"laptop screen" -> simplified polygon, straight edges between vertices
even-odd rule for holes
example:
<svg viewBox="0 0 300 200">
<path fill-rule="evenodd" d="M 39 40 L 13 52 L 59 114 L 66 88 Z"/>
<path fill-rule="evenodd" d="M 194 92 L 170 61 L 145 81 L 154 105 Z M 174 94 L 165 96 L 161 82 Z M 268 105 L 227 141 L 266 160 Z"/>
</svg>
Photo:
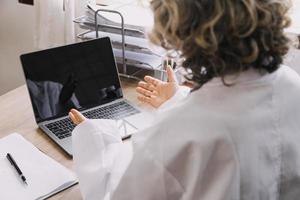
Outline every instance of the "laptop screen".
<svg viewBox="0 0 300 200">
<path fill-rule="evenodd" d="M 41 122 L 47 120 L 67 115 L 71 108 L 82 110 L 104 104 L 123 97 L 114 56 L 109 38 L 98 39 L 45 50 L 27 54 L 21 56 L 21 60 L 35 116 L 37 122 Z"/>
</svg>

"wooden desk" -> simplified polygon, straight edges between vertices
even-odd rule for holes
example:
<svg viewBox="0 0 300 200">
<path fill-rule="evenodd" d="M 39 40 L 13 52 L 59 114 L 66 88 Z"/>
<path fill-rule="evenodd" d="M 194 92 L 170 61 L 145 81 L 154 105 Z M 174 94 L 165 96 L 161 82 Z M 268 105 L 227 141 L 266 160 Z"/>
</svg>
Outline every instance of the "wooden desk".
<svg viewBox="0 0 300 200">
<path fill-rule="evenodd" d="M 38 148 L 46 154 L 66 167 L 73 170 L 72 160 L 50 139 L 40 130 L 35 122 L 34 116 L 26 86 L 24 85 L 1 96 L 0 97 L 0 138 L 6 136 L 11 133 L 16 132 L 22 135 L 29 141 Z M 78 185 L 75 186 L 52 197 L 51 200 L 68 200 L 66 199 L 75 200 L 82 200 Z M 125 80 L 127 81 L 122 81 L 122 84 L 125 97 L 132 102 L 137 104 L 141 106 L 138 102 L 136 98 L 135 88 L 136 82 Z"/>
</svg>

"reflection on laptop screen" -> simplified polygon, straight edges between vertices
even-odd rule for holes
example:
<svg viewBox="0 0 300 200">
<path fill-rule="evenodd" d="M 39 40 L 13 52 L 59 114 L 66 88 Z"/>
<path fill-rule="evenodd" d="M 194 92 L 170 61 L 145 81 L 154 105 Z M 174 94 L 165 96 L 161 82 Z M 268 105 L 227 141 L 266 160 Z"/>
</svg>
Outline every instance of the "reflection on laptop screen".
<svg viewBox="0 0 300 200">
<path fill-rule="evenodd" d="M 102 38 L 85 42 L 70 45 L 22 55 L 21 59 L 29 92 L 37 122 L 62 116 L 67 114 L 71 108 L 86 109 L 109 102 L 122 97 L 122 92 L 119 80 L 116 66 L 111 45 L 109 38 Z"/>
</svg>

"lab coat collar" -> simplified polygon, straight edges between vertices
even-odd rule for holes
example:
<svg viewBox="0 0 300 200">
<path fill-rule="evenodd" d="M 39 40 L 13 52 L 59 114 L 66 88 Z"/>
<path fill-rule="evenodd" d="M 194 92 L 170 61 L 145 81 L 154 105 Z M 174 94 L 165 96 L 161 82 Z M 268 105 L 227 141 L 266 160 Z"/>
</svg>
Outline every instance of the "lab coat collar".
<svg viewBox="0 0 300 200">
<path fill-rule="evenodd" d="M 268 72 L 264 72 L 253 69 L 252 68 L 246 71 L 242 72 L 238 74 L 233 75 L 229 75 L 225 77 L 225 82 L 230 85 L 242 85 L 255 84 L 259 83 L 268 82 L 272 80 L 280 73 L 282 67 L 283 68 L 287 66 L 281 66 L 279 69 L 274 72 L 270 74 Z M 210 81 L 204 85 L 204 87 L 219 86 L 220 86 L 224 85 L 222 79 L 223 78 L 217 77 L 215 78 L 214 78 Z"/>
</svg>

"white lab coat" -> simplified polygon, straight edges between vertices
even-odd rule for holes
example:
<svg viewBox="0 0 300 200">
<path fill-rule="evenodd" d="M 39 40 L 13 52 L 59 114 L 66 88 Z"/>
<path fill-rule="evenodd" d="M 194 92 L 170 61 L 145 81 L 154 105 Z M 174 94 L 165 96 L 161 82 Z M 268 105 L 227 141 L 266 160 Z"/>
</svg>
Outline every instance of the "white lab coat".
<svg viewBox="0 0 300 200">
<path fill-rule="evenodd" d="M 75 169 L 79 179 L 80 188 L 84 199 L 89 200 L 111 199 L 118 200 L 162 200 L 166 199 L 175 200 L 179 199 L 184 200 L 246 200 L 268 199 L 273 200 L 279 199 L 294 200 L 300 198 L 300 108 L 299 104 L 300 94 L 300 76 L 288 67 L 283 66 L 272 74 L 262 75 L 252 70 L 243 73 L 235 80 L 236 84 L 230 87 L 224 86 L 219 78 L 214 79 L 202 88 L 192 93 L 182 103 L 177 103 L 173 109 L 160 113 L 156 124 L 134 135 L 132 139 L 133 148 L 127 143 L 122 143 L 114 122 L 107 120 L 88 120 L 76 127 L 73 133 L 73 145 Z M 229 82 L 235 78 L 229 77 Z"/>
</svg>

